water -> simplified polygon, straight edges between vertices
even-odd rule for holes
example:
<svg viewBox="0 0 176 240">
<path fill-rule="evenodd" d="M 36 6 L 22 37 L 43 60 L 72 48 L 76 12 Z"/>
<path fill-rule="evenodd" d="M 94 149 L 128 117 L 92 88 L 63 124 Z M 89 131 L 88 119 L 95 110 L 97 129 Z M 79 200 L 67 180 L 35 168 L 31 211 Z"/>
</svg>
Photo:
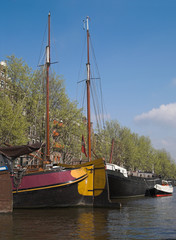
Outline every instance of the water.
<svg viewBox="0 0 176 240">
<path fill-rule="evenodd" d="M 176 188 L 174 193 L 172 197 L 155 198 L 145 197 L 138 199 L 134 199 L 126 201 L 121 201 L 123 206 L 120 210 L 116 209 L 98 208 L 94 209 L 90 208 L 75 208 L 35 210 L 16 210 L 11 214 L 0 214 L 0 239 L 7 240 L 22 240 L 35 239 L 60 240 L 81 239 L 85 240 L 94 239 L 155 239 L 176 239 Z"/>
</svg>

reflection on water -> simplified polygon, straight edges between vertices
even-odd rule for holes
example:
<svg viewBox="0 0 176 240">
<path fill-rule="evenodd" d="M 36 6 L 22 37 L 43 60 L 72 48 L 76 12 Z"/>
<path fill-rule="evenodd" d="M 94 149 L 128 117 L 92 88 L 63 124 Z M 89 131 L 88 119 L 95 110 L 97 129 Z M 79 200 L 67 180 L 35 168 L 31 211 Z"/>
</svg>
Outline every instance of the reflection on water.
<svg viewBox="0 0 176 240">
<path fill-rule="evenodd" d="M 107 215 L 106 217 L 107 212 L 102 209 L 82 208 L 65 208 L 63 209 L 57 209 L 35 210 L 15 210 L 13 214 L 4 215 L 0 215 L 0 225 L 3 230 L 0 234 L 0 239 L 43 239 L 44 237 L 47 239 L 95 239 L 95 234 L 97 239 L 109 239 L 108 233 L 106 229 Z"/>
<path fill-rule="evenodd" d="M 122 201 L 123 209 L 94 208 L 96 209 L 88 208 L 70 208 L 35 210 L 16 210 L 11 214 L 0 214 L 0 239 L 13 239 L 17 240 L 30 239 L 47 239 L 52 240 L 59 239 L 98 239 L 172 239 L 176 239 L 176 216 L 175 212 L 176 206 L 176 193 L 172 197 L 156 198 L 142 198 Z"/>
<path fill-rule="evenodd" d="M 76 237 L 80 239 L 94 239 L 94 235 L 96 235 L 96 239 L 108 239 L 108 234 L 106 230 L 106 220 L 107 218 L 104 211 L 102 211 L 102 209 L 91 210 L 91 212 L 89 208 L 88 212 L 82 212 L 79 216 L 77 223 L 77 228 L 76 226 L 77 232 Z"/>
</svg>

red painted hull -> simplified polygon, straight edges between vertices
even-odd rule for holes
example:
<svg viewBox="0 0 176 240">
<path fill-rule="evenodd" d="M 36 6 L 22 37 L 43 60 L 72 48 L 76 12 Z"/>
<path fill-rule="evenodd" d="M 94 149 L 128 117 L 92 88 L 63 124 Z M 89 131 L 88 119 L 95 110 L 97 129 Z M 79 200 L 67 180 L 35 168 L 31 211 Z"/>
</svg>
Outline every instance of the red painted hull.
<svg viewBox="0 0 176 240">
<path fill-rule="evenodd" d="M 21 178 L 20 182 L 15 182 L 14 177 L 11 177 L 12 181 L 13 193 L 13 200 L 14 208 L 30 208 L 53 207 L 64 207 L 69 206 L 78 205 L 82 202 L 86 201 L 91 203 L 92 197 L 85 198 L 79 194 L 78 190 L 78 186 L 79 182 L 83 181 L 87 176 L 86 174 L 82 174 L 77 178 L 73 177 L 70 170 L 58 171 L 60 170 L 54 170 L 52 171 L 40 172 L 31 174 L 27 174 Z"/>
<path fill-rule="evenodd" d="M 64 184 L 68 182 L 74 181 L 75 179 L 71 174 L 71 170 L 67 170 L 69 171 L 51 171 L 43 172 L 28 174 L 22 177 L 22 178 L 18 187 L 18 191 L 23 190 L 31 189 L 36 188 L 44 187 L 61 184 Z M 12 181 L 13 191 L 17 191 L 17 187 L 15 185 L 13 177 L 12 176 Z"/>
<path fill-rule="evenodd" d="M 163 197 L 168 196 L 172 196 L 172 194 L 156 194 L 156 197 Z"/>
</svg>

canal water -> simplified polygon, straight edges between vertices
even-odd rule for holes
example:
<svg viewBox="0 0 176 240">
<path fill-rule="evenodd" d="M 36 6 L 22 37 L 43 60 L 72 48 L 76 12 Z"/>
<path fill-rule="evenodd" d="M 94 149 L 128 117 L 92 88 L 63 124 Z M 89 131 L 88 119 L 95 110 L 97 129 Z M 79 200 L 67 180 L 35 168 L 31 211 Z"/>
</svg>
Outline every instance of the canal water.
<svg viewBox="0 0 176 240">
<path fill-rule="evenodd" d="M 26 240 L 30 239 L 35 240 L 45 239 L 50 240 L 67 240 L 74 239 L 78 240 L 81 239 L 85 240 L 94 239 L 100 240 L 105 239 L 176 239 L 176 189 L 174 189 L 174 194 L 170 197 L 154 198 L 146 197 L 122 201 L 122 208 L 120 209 L 94 208 L 96 209 L 88 208 L 75 208 L 35 210 L 16 210 L 11 214 L 0 214 L 0 239 L 7 240 Z"/>
</svg>

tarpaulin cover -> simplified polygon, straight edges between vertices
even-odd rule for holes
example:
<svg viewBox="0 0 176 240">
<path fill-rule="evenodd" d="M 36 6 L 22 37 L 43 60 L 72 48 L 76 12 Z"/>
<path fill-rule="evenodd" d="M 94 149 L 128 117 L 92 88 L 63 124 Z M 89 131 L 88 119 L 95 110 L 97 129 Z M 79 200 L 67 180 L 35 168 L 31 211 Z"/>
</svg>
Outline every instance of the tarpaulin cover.
<svg viewBox="0 0 176 240">
<path fill-rule="evenodd" d="M 38 150 L 39 148 L 40 150 L 41 144 L 42 143 L 34 143 L 36 144 L 26 145 L 16 146 L 4 147 L 0 147 L 0 154 L 7 155 L 5 156 L 12 157 L 17 157 L 31 153 Z"/>
</svg>

